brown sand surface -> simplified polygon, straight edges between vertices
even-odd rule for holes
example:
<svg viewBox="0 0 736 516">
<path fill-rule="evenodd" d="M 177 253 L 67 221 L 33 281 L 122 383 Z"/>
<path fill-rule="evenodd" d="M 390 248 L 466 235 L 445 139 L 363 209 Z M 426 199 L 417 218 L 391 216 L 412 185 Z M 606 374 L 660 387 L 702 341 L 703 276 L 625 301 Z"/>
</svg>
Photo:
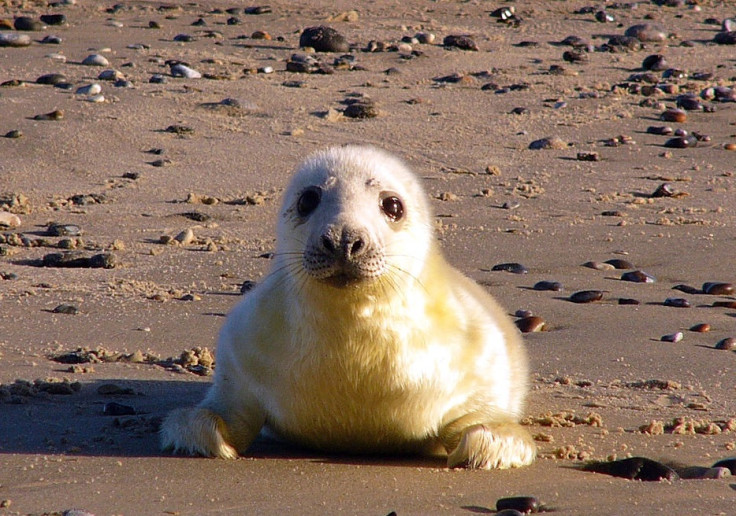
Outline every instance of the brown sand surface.
<svg viewBox="0 0 736 516">
<path fill-rule="evenodd" d="M 664 106 L 675 107 L 675 92 L 643 96 L 630 79 L 647 55 L 660 53 L 686 77 L 667 80 L 684 93 L 736 82 L 736 47 L 712 43 L 719 26 L 705 21 L 736 16 L 734 3 L 702 0 L 672 7 L 645 2 L 608 10 L 617 20 L 604 24 L 578 9 L 599 2 L 534 0 L 526 2 L 271 2 L 272 13 L 237 16 L 242 23 L 228 26 L 225 10 L 238 2 L 121 2 L 78 1 L 72 6 L 13 0 L 0 3 L 0 19 L 64 12 L 69 23 L 30 34 L 30 47 L 0 49 L 0 81 L 21 80 L 21 85 L 0 87 L 0 135 L 21 129 L 22 138 L 0 138 L 0 203 L 20 216 L 21 226 L 0 231 L 0 391 L 0 514 L 44 514 L 79 508 L 94 514 L 478 514 L 493 513 L 498 497 L 532 494 L 560 514 L 733 514 L 736 481 L 729 479 L 638 482 L 578 470 L 586 460 L 642 456 L 679 464 L 705 466 L 735 454 L 736 353 L 713 349 L 717 341 L 736 334 L 736 309 L 711 305 L 735 297 L 684 293 L 671 288 L 682 283 L 699 289 L 707 281 L 736 282 L 736 153 L 723 146 L 736 143 L 736 103 L 703 102 L 715 112 L 690 111 L 684 124 L 659 121 Z M 539 437 L 540 457 L 533 466 L 513 471 L 447 470 L 442 460 L 316 455 L 265 441 L 239 461 L 176 457 L 160 453 L 155 429 L 166 411 L 198 402 L 210 381 L 183 368 L 146 362 L 146 352 L 166 360 L 194 347 L 214 347 L 217 330 L 246 280 L 259 281 L 268 266 L 280 196 L 295 165 L 312 150 L 352 142 L 374 144 L 400 155 L 422 176 L 437 216 L 438 236 L 449 261 L 490 290 L 511 313 L 524 308 L 545 319 L 548 331 L 525 335 L 533 374 L 527 411 L 531 432 Z M 318 75 L 286 72 L 286 61 L 298 48 L 301 30 L 322 23 L 338 29 L 355 47 L 356 69 Z M 632 25 L 646 21 L 662 23 L 671 37 L 633 52 L 588 52 L 585 64 L 564 62 L 561 39 L 576 34 L 597 47 Z M 39 259 L 58 250 L 62 238 L 47 235 L 49 222 L 78 225 L 83 233 L 68 243 L 87 253 L 113 252 L 117 265 L 111 269 L 39 267 Z M 658 279 L 649 284 L 620 281 L 621 270 L 598 271 L 581 264 L 623 258 Z M 711 137 L 690 149 L 664 148 L 667 137 L 645 132 L 651 126 L 668 125 Z M 50 360 L 61 352 L 99 348 L 123 354 L 118 361 L 69 365 Z M 371 40 L 393 44 L 422 30 L 438 36 L 434 44 L 412 44 L 416 52 L 361 52 Z M 132 89 L 95 79 L 103 69 L 79 64 L 95 51 L 132 82 Z M 341 116 L 346 98 L 370 97 L 381 112 L 377 118 L 353 120 Z M 52 378 L 80 383 L 69 394 L 51 394 L 13 382 Z M 164 61 L 174 59 L 221 80 L 172 78 Z M 471 34 L 480 51 L 446 50 L 441 42 L 449 34 Z M 497 22 L 489 13 L 499 6 L 514 6 L 522 21 L 517 27 Z M 71 91 L 34 83 L 45 73 L 64 73 L 73 87 Z M 578 305 L 566 299 L 573 291 L 604 290 L 603 301 Z M 75 88 L 99 81 L 105 102 L 88 102 Z M 529 150 L 530 142 L 555 135 L 570 145 L 557 149 Z M 106 416 L 102 410 L 111 401 L 134 407 L 136 416 Z M 160 243 L 189 227 L 195 238 L 185 246 Z M 490 271 L 501 262 L 522 262 L 529 274 Z M 563 293 L 532 290 L 540 279 L 562 282 Z M 664 182 L 683 195 L 652 199 L 651 194 Z M 130 394 L 101 395 L 97 388 L 112 382 Z M 227 98 L 240 100 L 241 110 L 206 106 Z M 667 297 L 686 297 L 690 308 L 663 306 Z M 32 118 L 58 109 L 65 113 L 61 121 Z M 194 130 L 190 135 L 165 132 L 176 123 Z M 78 314 L 53 313 L 59 304 L 75 305 Z M 578 152 L 597 152 L 600 161 L 578 161 Z M 61 45 L 38 43 L 48 33 L 62 37 Z M 653 422 L 665 423 L 653 436 L 639 430 Z M 622 134 L 632 141 L 612 147 L 605 142 Z M 681 331 L 681 342 L 661 342 L 661 336 Z M 76 195 L 96 195 L 99 202 L 74 203 Z M 709 323 L 708 334 L 688 330 L 695 323 Z M 196 37 L 191 43 L 172 41 L 183 32 Z M 165 84 L 148 83 L 156 72 L 168 77 Z M 206 214 L 206 222 L 185 218 L 187 212 Z M 618 305 L 618 298 L 637 298 L 639 305 Z M 56 52 L 67 57 L 65 64 L 44 56 Z M 271 34 L 270 40 L 249 37 L 258 30 Z M 337 54 L 314 54 L 330 65 Z M 434 80 L 461 73 L 458 83 Z M 275 73 L 246 73 L 270 65 Z M 190 25 L 202 16 L 206 26 Z"/>
</svg>

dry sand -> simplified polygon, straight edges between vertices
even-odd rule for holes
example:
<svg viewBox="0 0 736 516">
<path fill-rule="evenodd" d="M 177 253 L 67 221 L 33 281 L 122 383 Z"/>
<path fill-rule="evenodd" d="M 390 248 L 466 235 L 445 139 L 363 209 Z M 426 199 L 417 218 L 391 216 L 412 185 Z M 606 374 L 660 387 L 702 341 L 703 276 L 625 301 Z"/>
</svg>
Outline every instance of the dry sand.
<svg viewBox="0 0 736 516">
<path fill-rule="evenodd" d="M 37 514 L 79 508 L 99 516 L 106 514 L 481 514 L 493 512 L 498 497 L 533 494 L 559 514 L 733 514 L 734 479 L 639 482 L 579 471 L 584 460 L 633 455 L 703 467 L 735 454 L 736 434 L 726 424 L 736 413 L 736 353 L 712 349 L 719 339 L 736 335 L 736 309 L 710 305 L 735 298 L 672 291 L 681 282 L 698 288 L 706 281 L 734 282 L 736 153 L 723 147 L 736 141 L 736 103 L 717 103 L 715 112 L 689 112 L 687 122 L 668 124 L 711 137 L 692 149 L 665 149 L 666 137 L 645 133 L 664 109 L 639 105 L 646 97 L 615 86 L 641 70 L 643 57 L 661 52 L 674 69 L 714 74 L 709 80 L 673 79 L 681 90 L 697 93 L 709 85 L 735 85 L 736 47 L 710 43 L 720 26 L 703 22 L 736 15 L 733 3 L 704 1 L 672 8 L 641 1 L 637 9 L 609 9 L 617 22 L 597 23 L 592 14 L 575 14 L 587 1 L 517 2 L 518 28 L 495 22 L 489 11 L 512 2 L 440 2 L 271 2 L 272 14 L 240 15 L 241 25 L 226 25 L 229 2 L 177 2 L 163 11 L 159 2 L 131 1 L 109 14 L 114 2 L 82 1 L 49 9 L 39 2 L 2 2 L 0 17 L 64 12 L 69 24 L 29 33 L 34 42 L 26 48 L 0 48 L 0 82 L 19 79 L 25 84 L 0 88 L 0 134 L 21 129 L 21 139 L 0 138 L 0 192 L 5 200 L 22 193 L 29 201 L 11 206 L 22 222 L 2 235 L 25 235 L 34 246 L 12 236 L 3 238 L 0 289 L 0 457 L 0 514 Z M 192 347 L 213 347 L 216 333 L 245 280 L 258 281 L 267 270 L 280 194 L 295 164 L 311 150 L 349 142 L 372 143 L 402 156 L 423 178 L 433 200 L 442 247 L 453 264 L 488 288 L 510 311 L 527 308 L 547 321 L 548 331 L 526 335 L 533 375 L 528 407 L 532 433 L 539 434 L 540 459 L 531 467 L 508 471 L 447 470 L 441 461 L 399 458 L 325 457 L 262 442 L 252 455 L 236 461 L 175 457 L 159 453 L 155 426 L 169 409 L 198 402 L 209 380 L 190 372 L 127 360 L 69 366 L 48 357 L 82 347 L 173 357 Z M 354 43 L 357 70 L 338 70 L 329 76 L 284 71 L 304 28 L 327 22 Z M 591 52 L 583 65 L 561 60 L 566 47 L 551 44 L 575 33 L 597 46 L 649 16 L 663 24 L 672 38 L 635 52 Z M 111 269 L 38 267 L 62 238 L 46 234 L 51 221 L 82 227 L 80 247 L 91 253 L 113 252 L 119 264 Z M 64 73 L 75 88 L 93 82 L 102 69 L 78 64 L 97 49 L 133 83 L 133 88 L 117 88 L 102 80 L 103 103 L 34 81 L 43 73 Z M 72 394 L 8 395 L 10 383 L 51 377 L 81 384 Z M 419 31 L 436 33 L 435 45 L 413 44 L 422 54 L 410 59 L 398 52 L 360 52 L 372 40 L 394 43 Z M 581 263 L 624 258 L 658 279 L 653 284 L 621 282 L 621 271 L 596 271 Z M 382 113 L 371 120 L 340 119 L 343 101 L 355 93 L 373 98 Z M 163 62 L 178 59 L 203 73 L 227 76 L 230 80 L 172 78 Z M 480 51 L 445 50 L 440 42 L 448 34 L 471 34 Z M 590 422 L 549 428 L 537 418 L 545 414 L 574 414 Z M 584 288 L 604 290 L 603 302 L 576 305 L 565 298 Z M 530 142 L 555 135 L 571 145 L 560 149 L 528 150 Z M 676 417 L 702 421 L 699 434 L 671 433 Z M 134 408 L 139 415 L 114 417 L 102 414 L 111 400 Z M 500 262 L 520 262 L 530 270 L 525 276 L 489 270 Z M 561 281 L 565 292 L 542 292 L 530 288 L 539 280 Z M 201 106 L 235 98 L 247 109 L 237 112 Z M 649 197 L 665 181 L 688 196 Z M 161 244 L 190 227 L 195 239 L 186 245 Z M 111 382 L 135 394 L 100 395 L 97 388 Z M 103 194 L 103 203 L 75 205 L 70 197 Z M 655 421 L 666 423 L 664 433 L 649 436 L 638 429 Z M 503 93 L 480 89 L 486 83 L 525 86 Z M 686 297 L 691 308 L 663 307 L 667 297 Z M 60 109 L 64 119 L 40 122 L 32 117 Z M 258 30 L 269 32 L 272 40 L 237 39 Z M 598 152 L 600 162 L 577 161 L 577 152 Z M 188 136 L 164 131 L 175 123 L 194 129 Z M 631 143 L 607 147 L 604 140 L 629 135 Z M 37 43 L 47 33 L 62 37 L 61 45 Z M 433 80 L 456 72 L 465 76 L 456 84 Z M 205 222 L 192 221 L 181 214 L 195 211 L 211 217 Z M 661 335 L 684 332 L 680 343 L 661 342 Z M 53 313 L 59 304 L 75 305 L 78 314 Z M 687 330 L 701 321 L 713 327 L 707 334 Z M 147 82 L 154 72 L 169 77 L 164 85 Z M 663 94 L 655 99 L 674 108 L 675 94 Z M 183 32 L 197 37 L 190 43 L 172 41 Z M 636 298 L 640 305 L 617 305 L 618 298 Z M 271 65 L 275 73 L 243 73 Z M 66 64 L 43 56 L 63 52 Z M 551 65 L 563 66 L 567 73 L 549 74 Z M 284 81 L 303 81 L 303 88 L 285 87 Z M 515 106 L 528 108 L 526 115 L 509 114 Z M 358 20 L 339 15 L 355 7 Z M 330 64 L 336 55 L 316 55 Z M 207 26 L 190 25 L 202 16 Z"/>
</svg>

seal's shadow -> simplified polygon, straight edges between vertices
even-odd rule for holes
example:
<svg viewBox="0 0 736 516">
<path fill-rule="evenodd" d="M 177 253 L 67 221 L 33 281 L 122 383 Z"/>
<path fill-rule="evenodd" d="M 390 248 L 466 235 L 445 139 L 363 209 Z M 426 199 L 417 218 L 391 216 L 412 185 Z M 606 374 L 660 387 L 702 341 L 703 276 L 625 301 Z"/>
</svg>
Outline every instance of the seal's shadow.
<svg viewBox="0 0 736 516">
<path fill-rule="evenodd" d="M 0 454 L 59 454 L 73 456 L 127 457 L 165 457 L 171 455 L 160 450 L 158 432 L 161 421 L 170 410 L 195 404 L 203 398 L 210 381 L 193 377 L 183 380 L 149 380 L 103 379 L 83 383 L 79 390 L 70 394 L 50 394 L 46 392 L 18 394 L 20 390 L 7 383 L 5 394 L 0 396 Z M 329 464 L 369 465 L 444 468 L 446 459 L 440 457 L 324 454 L 305 449 L 261 435 L 243 456 L 262 459 L 299 459 Z M 111 390 L 109 385 L 115 385 L 128 394 L 99 394 Z M 121 406 L 134 411 L 133 415 L 114 415 L 122 411 Z M 199 457 L 191 460 L 207 460 Z M 8 397 L 8 392 L 15 392 Z"/>
</svg>

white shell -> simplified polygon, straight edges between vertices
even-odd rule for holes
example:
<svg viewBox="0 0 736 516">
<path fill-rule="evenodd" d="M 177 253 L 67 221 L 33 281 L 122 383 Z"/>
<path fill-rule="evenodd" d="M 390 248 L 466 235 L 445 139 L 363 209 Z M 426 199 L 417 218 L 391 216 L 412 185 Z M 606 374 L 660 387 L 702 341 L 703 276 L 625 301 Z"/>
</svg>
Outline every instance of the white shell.
<svg viewBox="0 0 736 516">
<path fill-rule="evenodd" d="M 202 77 L 201 73 L 185 65 L 181 64 L 176 64 L 171 67 L 171 72 L 172 76 L 177 77 L 183 77 L 193 79 Z"/>
</svg>

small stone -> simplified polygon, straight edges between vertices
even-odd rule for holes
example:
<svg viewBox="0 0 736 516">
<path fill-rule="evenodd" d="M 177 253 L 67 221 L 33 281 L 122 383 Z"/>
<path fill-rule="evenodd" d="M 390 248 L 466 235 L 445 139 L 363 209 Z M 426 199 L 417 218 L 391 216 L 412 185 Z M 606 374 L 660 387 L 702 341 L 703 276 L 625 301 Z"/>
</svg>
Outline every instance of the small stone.
<svg viewBox="0 0 736 516">
<path fill-rule="evenodd" d="M 184 43 L 192 42 L 196 40 L 196 38 L 188 34 L 176 34 L 178 35 L 174 36 L 173 41 L 178 42 L 186 42 Z"/>
<path fill-rule="evenodd" d="M 661 120 L 671 122 L 683 123 L 687 121 L 687 115 L 684 110 L 678 109 L 668 109 L 661 114 L 660 117 Z"/>
<path fill-rule="evenodd" d="M 736 309 L 736 301 L 717 301 L 712 303 L 713 308 L 714 307 L 719 307 L 723 308 Z"/>
<path fill-rule="evenodd" d="M 194 129 L 190 128 L 192 127 L 176 124 L 168 126 L 165 130 L 165 132 L 176 134 L 181 136 L 184 135 L 189 135 L 194 134 Z"/>
<path fill-rule="evenodd" d="M 78 88 L 75 92 L 75 94 L 82 95 L 95 95 L 100 93 L 102 89 L 101 85 L 97 83 L 91 83 L 93 84 L 86 85 Z"/>
<path fill-rule="evenodd" d="M 536 497 L 530 496 L 522 496 L 518 497 L 510 497 L 498 499 L 496 503 L 496 511 L 515 510 L 525 514 L 538 512 L 540 508 L 540 502 Z"/>
<path fill-rule="evenodd" d="M 36 115 L 32 118 L 35 120 L 50 121 L 56 121 L 60 120 L 64 118 L 64 114 L 63 110 L 56 110 L 49 113 L 42 114 Z"/>
<path fill-rule="evenodd" d="M 582 264 L 582 266 L 593 269 L 601 271 L 608 271 L 616 269 L 614 266 L 608 263 L 602 262 L 593 261 L 589 261 Z"/>
<path fill-rule="evenodd" d="M 669 297 L 671 298 L 666 298 L 664 302 L 664 306 L 673 307 L 684 308 L 688 308 L 691 306 L 688 300 L 684 298 L 675 298 Z"/>
<path fill-rule="evenodd" d="M 531 150 L 549 150 L 547 149 L 560 150 L 567 149 L 569 145 L 557 136 L 553 137 L 544 138 L 531 142 L 528 147 Z"/>
<path fill-rule="evenodd" d="M 736 475 L 736 458 L 727 458 L 729 459 L 724 459 L 716 462 L 712 467 L 714 468 L 719 467 L 723 467 L 728 468 L 732 475 Z"/>
<path fill-rule="evenodd" d="M 4 227 L 15 228 L 21 226 L 21 220 L 19 216 L 15 214 L 5 211 L 0 210 L 0 227 Z"/>
<path fill-rule="evenodd" d="M 529 272 L 526 267 L 519 263 L 513 262 L 507 263 L 502 263 L 494 265 L 491 270 L 494 271 L 505 271 L 510 272 L 516 274 L 526 274 Z"/>
<path fill-rule="evenodd" d="M 605 262 L 610 265 L 615 269 L 622 270 L 633 269 L 635 268 L 634 264 L 626 260 L 620 259 L 610 259 Z"/>
<path fill-rule="evenodd" d="M 539 332 L 546 330 L 546 324 L 544 320 L 540 317 L 536 316 L 527 316 L 529 317 L 524 317 L 516 321 L 516 325 L 520 332 L 524 333 Z"/>
<path fill-rule="evenodd" d="M 635 38 L 642 42 L 661 42 L 666 40 L 668 36 L 666 29 L 661 24 L 655 23 L 645 23 L 631 26 L 625 31 L 624 36 Z"/>
<path fill-rule="evenodd" d="M 65 75 L 57 73 L 51 73 L 49 74 L 45 74 L 38 77 L 35 82 L 38 84 L 50 85 L 54 85 L 68 81 Z"/>
<path fill-rule="evenodd" d="M 670 135 L 674 133 L 673 127 L 668 126 L 649 126 L 646 132 L 650 134 L 661 135 Z"/>
<path fill-rule="evenodd" d="M 174 77 L 182 77 L 192 79 L 201 78 L 202 74 L 198 71 L 191 68 L 181 63 L 175 63 L 170 68 L 171 75 Z"/>
<path fill-rule="evenodd" d="M 623 273 L 620 280 L 625 281 L 640 283 L 653 283 L 657 280 L 652 276 L 645 272 L 637 270 L 638 271 L 634 271 Z"/>
<path fill-rule="evenodd" d="M 600 155 L 596 152 L 578 152 L 576 158 L 578 161 L 595 162 L 600 161 Z"/>
<path fill-rule="evenodd" d="M 45 24 L 54 26 L 63 25 L 67 23 L 66 15 L 62 14 L 49 14 L 47 15 L 41 15 L 40 18 L 41 22 L 45 23 Z"/>
<path fill-rule="evenodd" d="M 443 46 L 446 48 L 457 48 L 462 50 L 475 51 L 480 50 L 477 44 L 469 35 L 447 35 L 443 40 Z"/>
<path fill-rule="evenodd" d="M 657 71 L 662 71 L 668 68 L 668 64 L 665 58 L 662 54 L 654 54 L 646 57 L 642 62 L 642 68 L 646 70 Z"/>
<path fill-rule="evenodd" d="M 707 282 L 703 284 L 702 289 L 703 293 L 713 295 L 722 295 L 722 296 L 734 294 L 735 288 L 732 283 L 712 282 Z"/>
<path fill-rule="evenodd" d="M 313 27 L 306 28 L 300 36 L 299 47 L 310 47 L 319 52 L 349 52 L 350 48 L 346 38 L 336 30 L 330 27 L 322 25 Z"/>
<path fill-rule="evenodd" d="M 343 112 L 344 116 L 351 118 L 362 119 L 378 117 L 379 113 L 380 113 L 374 102 L 367 100 L 353 103 L 347 106 Z"/>
<path fill-rule="evenodd" d="M 608 462 L 594 462 L 584 465 L 582 470 L 606 474 L 616 477 L 625 478 L 632 480 L 650 481 L 673 480 L 677 480 L 679 477 L 675 470 L 663 464 L 647 458 L 641 457 L 633 457 L 629 458 Z"/>
<path fill-rule="evenodd" d="M 720 32 L 716 34 L 713 39 L 715 43 L 723 45 L 736 45 L 736 30 L 732 30 L 730 31 Z"/>
<path fill-rule="evenodd" d="M 550 281 L 540 281 L 536 283 L 533 287 L 534 290 L 547 291 L 560 291 L 564 290 L 562 285 L 560 282 Z"/>
<path fill-rule="evenodd" d="M 603 292 L 598 290 L 585 290 L 573 293 L 569 298 L 571 302 L 579 304 L 589 303 L 599 301 L 603 298 Z"/>
<path fill-rule="evenodd" d="M 635 299 L 629 298 L 619 298 L 618 300 L 618 304 L 621 305 L 639 305 L 640 301 Z"/>
<path fill-rule="evenodd" d="M 736 350 L 736 338 L 728 337 L 718 341 L 714 347 L 719 350 L 726 350 L 731 351 Z"/>
<path fill-rule="evenodd" d="M 243 13 L 247 15 L 256 15 L 267 14 L 272 12 L 272 8 L 266 5 L 264 6 L 257 6 L 247 7 L 243 9 Z"/>
<path fill-rule="evenodd" d="M 676 195 L 676 192 L 670 183 L 664 183 L 659 185 L 655 191 L 651 195 L 652 198 L 672 197 Z"/>
<path fill-rule="evenodd" d="M 81 229 L 79 226 L 72 224 L 50 223 L 47 228 L 48 234 L 51 236 L 79 236 L 81 233 Z"/>
<path fill-rule="evenodd" d="M 75 315 L 79 313 L 79 309 L 75 306 L 70 304 L 60 304 L 55 307 L 52 311 L 53 313 L 57 313 L 71 315 Z"/>
<path fill-rule="evenodd" d="M 420 32 L 415 35 L 415 37 L 420 44 L 431 44 L 435 41 L 436 37 L 435 34 L 428 32 Z"/>
<path fill-rule="evenodd" d="M 662 336 L 660 340 L 664 342 L 668 342 L 675 343 L 679 342 L 683 339 L 684 335 L 683 333 L 678 331 L 678 332 L 671 334 L 669 334 Z"/>
<path fill-rule="evenodd" d="M 31 43 L 31 38 L 27 35 L 23 34 L 11 33 L 6 33 L 0 32 L 0 47 L 28 47 Z"/>
<path fill-rule="evenodd" d="M 90 256 L 78 251 L 68 251 L 60 253 L 51 253 L 44 256 L 41 262 L 41 266 L 48 267 L 71 268 L 102 268 L 109 269 L 114 268 L 117 264 L 115 256 L 109 253 L 102 253 Z"/>
<path fill-rule="evenodd" d="M 14 28 L 19 31 L 41 31 L 46 28 L 43 22 L 34 19 L 26 16 L 21 16 L 14 19 Z"/>
<path fill-rule="evenodd" d="M 103 56 L 99 54 L 91 54 L 84 59 L 80 64 L 87 66 L 109 66 L 109 61 Z"/>
<path fill-rule="evenodd" d="M 191 228 L 187 228 L 187 229 L 181 232 L 175 236 L 173 240 L 184 246 L 191 244 L 194 240 L 194 233 Z"/>
<path fill-rule="evenodd" d="M 711 328 L 710 324 L 704 323 L 699 323 L 690 327 L 689 329 L 694 332 L 701 333 L 709 332 Z"/>
<path fill-rule="evenodd" d="M 124 74 L 116 70 L 112 69 L 108 69 L 101 71 L 97 78 L 100 80 L 111 81 L 115 81 L 126 78 Z"/>
</svg>

